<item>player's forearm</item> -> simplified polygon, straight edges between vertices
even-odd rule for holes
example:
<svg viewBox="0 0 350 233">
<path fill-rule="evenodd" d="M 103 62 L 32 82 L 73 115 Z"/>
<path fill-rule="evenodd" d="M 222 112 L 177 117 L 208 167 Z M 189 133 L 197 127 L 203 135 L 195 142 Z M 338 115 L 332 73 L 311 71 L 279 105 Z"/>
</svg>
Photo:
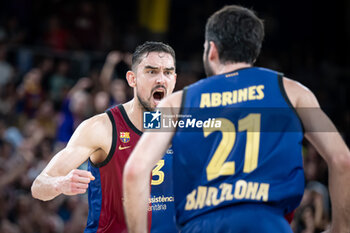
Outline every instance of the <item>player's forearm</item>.
<svg viewBox="0 0 350 233">
<path fill-rule="evenodd" d="M 129 165 L 125 167 L 123 180 L 124 204 L 124 209 L 129 233 L 147 233 L 147 215 L 149 199 L 150 187 L 149 180 L 150 182 L 150 175 L 146 172 L 139 169 L 135 166 L 129 164 Z"/>
<path fill-rule="evenodd" d="M 53 177 L 49 176 L 46 174 L 40 174 L 35 180 L 32 185 L 31 189 L 32 197 L 43 201 L 47 201 L 52 199 L 62 193 L 58 190 L 58 189 L 61 177 Z"/>
<path fill-rule="evenodd" d="M 349 184 L 350 178 L 350 154 L 348 153 L 344 155 L 337 155 L 341 158 L 329 167 L 329 188 L 332 205 L 332 232 L 350 232 L 350 188 Z"/>
<path fill-rule="evenodd" d="M 114 64 L 106 63 L 103 67 L 100 76 L 100 81 L 104 90 L 104 91 L 108 92 L 109 88 L 112 78 L 115 66 Z"/>
</svg>

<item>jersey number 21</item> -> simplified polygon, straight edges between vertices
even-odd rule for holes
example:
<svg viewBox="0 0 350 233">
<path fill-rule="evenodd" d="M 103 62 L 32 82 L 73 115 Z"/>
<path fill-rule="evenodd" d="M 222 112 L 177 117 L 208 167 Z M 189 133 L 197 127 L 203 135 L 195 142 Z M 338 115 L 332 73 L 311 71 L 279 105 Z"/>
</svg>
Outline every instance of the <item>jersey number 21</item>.
<svg viewBox="0 0 350 233">
<path fill-rule="evenodd" d="M 229 120 L 224 118 L 218 118 L 217 121 L 221 121 L 221 128 L 204 128 L 204 136 L 207 137 L 212 133 L 219 130 L 222 134 L 222 138 L 211 159 L 206 169 L 207 177 L 208 181 L 212 180 L 220 176 L 225 175 L 233 175 L 235 172 L 235 162 L 233 161 L 225 162 L 227 158 L 232 150 L 234 146 L 236 137 L 236 128 L 234 124 Z M 244 165 L 243 172 L 246 173 L 252 172 L 257 166 L 258 162 L 259 147 L 260 141 L 260 124 L 261 114 L 250 114 L 243 118 L 238 121 L 238 131 L 240 132 L 247 131 L 247 137 L 245 149 Z"/>
</svg>

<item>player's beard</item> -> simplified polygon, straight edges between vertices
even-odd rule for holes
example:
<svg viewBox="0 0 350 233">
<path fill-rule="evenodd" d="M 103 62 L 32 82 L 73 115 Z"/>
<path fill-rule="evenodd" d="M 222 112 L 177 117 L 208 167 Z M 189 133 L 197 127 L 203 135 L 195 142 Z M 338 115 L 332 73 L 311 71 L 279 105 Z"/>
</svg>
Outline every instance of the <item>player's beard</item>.
<svg viewBox="0 0 350 233">
<path fill-rule="evenodd" d="M 157 85 L 151 89 L 151 95 L 148 101 L 142 98 L 138 93 L 139 93 L 137 89 L 136 91 L 137 93 L 136 95 L 141 106 L 147 111 L 154 111 L 156 106 L 154 107 L 151 106 L 151 101 L 153 92 L 157 89 L 159 88 L 163 88 L 164 90 L 164 97 L 167 96 L 167 90 L 165 86 L 163 85 Z"/>
<path fill-rule="evenodd" d="M 213 69 L 210 66 L 209 62 L 208 61 L 208 57 L 210 48 L 210 44 L 208 44 L 208 47 L 203 58 L 203 63 L 205 72 L 208 78 L 209 77 L 214 75 Z"/>
<path fill-rule="evenodd" d="M 151 107 L 150 101 L 147 101 L 142 98 L 138 93 L 137 91 L 137 97 L 139 102 L 143 108 L 147 111 L 149 111 L 149 112 L 154 110 L 155 109 Z"/>
</svg>

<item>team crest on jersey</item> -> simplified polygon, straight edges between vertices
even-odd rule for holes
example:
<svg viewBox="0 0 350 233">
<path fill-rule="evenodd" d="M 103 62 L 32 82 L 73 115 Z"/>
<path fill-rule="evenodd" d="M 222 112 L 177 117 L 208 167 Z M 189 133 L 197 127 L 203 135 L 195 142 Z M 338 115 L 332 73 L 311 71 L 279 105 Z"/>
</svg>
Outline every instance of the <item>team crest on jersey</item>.
<svg viewBox="0 0 350 233">
<path fill-rule="evenodd" d="M 130 132 L 120 132 L 120 140 L 124 143 L 128 143 L 130 140 Z"/>
</svg>

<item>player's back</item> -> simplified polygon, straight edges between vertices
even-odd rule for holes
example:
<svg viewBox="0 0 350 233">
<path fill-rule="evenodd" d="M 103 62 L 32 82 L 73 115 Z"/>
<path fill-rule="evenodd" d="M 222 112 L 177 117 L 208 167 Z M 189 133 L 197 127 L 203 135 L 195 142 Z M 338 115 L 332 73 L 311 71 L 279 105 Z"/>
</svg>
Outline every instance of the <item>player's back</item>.
<svg viewBox="0 0 350 233">
<path fill-rule="evenodd" d="M 303 136 L 301 124 L 283 89 L 282 76 L 278 73 L 264 68 L 247 68 L 201 80 L 185 89 L 181 113 L 184 127 L 178 127 L 172 143 L 175 152 L 174 159 L 174 192 L 178 224 L 185 226 L 182 231 L 195 232 L 191 227 L 191 223 L 205 219 L 215 222 L 215 215 L 208 218 L 211 212 L 221 213 L 218 225 L 228 219 L 232 227 L 244 226 L 245 221 L 241 221 L 231 213 L 236 210 L 242 213 L 242 217 L 249 218 L 249 210 L 253 211 L 251 217 L 255 216 L 259 209 L 266 209 L 266 215 L 261 219 L 279 216 L 275 223 L 262 229 L 260 225 L 256 224 L 260 232 L 273 232 L 273 226 L 284 228 L 286 233 L 290 230 L 283 216 L 297 207 L 303 194 L 304 184 L 301 150 L 301 144 Z M 252 232 L 247 227 L 241 231 Z"/>
</svg>

